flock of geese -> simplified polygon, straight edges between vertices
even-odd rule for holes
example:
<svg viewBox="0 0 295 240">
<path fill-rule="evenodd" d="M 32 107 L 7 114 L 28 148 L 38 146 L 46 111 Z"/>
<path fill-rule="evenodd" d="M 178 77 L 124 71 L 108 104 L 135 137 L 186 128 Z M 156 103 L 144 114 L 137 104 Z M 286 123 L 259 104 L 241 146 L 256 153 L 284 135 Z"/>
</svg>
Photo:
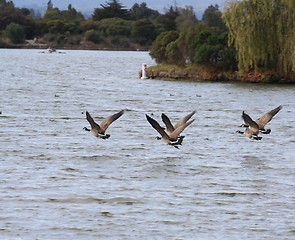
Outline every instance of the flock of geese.
<svg viewBox="0 0 295 240">
<path fill-rule="evenodd" d="M 156 139 L 164 141 L 167 144 L 179 149 L 178 145 L 182 145 L 183 140 L 185 136 L 181 135 L 185 128 L 194 122 L 194 119 L 190 120 L 196 112 L 195 110 L 189 114 L 185 116 L 178 121 L 173 125 L 170 120 L 168 116 L 162 113 L 161 117 L 165 127 L 163 127 L 153 118 L 146 114 L 146 119 L 155 130 L 159 133 L 161 137 L 156 137 Z M 257 135 L 261 134 L 269 134 L 271 131 L 271 129 L 265 129 L 266 124 L 271 121 L 274 116 L 282 109 L 281 105 L 272 110 L 267 112 L 255 121 L 247 114 L 243 110 L 242 114 L 242 118 L 245 122 L 240 127 L 244 127 L 244 131 L 237 130 L 237 133 L 243 134 L 247 137 L 254 140 L 260 140 L 263 138 Z M 86 118 L 90 125 L 91 129 L 84 127 L 83 130 L 88 131 L 95 136 L 107 140 L 110 136 L 110 134 L 106 134 L 106 131 L 110 125 L 124 114 L 124 110 L 120 111 L 108 117 L 104 118 L 100 124 L 96 123 L 88 111 L 86 111 Z"/>
</svg>

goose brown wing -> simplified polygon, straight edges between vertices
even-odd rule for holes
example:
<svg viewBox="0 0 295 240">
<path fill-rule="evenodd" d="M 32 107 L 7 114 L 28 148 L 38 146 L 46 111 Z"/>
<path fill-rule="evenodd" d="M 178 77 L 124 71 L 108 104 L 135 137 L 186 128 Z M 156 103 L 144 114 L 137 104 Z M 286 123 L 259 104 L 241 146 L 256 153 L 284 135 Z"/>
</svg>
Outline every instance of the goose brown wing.
<svg viewBox="0 0 295 240">
<path fill-rule="evenodd" d="M 176 139 L 183 131 L 183 130 L 193 122 L 196 120 L 193 120 L 195 119 L 191 120 L 182 125 L 178 126 L 170 135 L 171 140 L 172 139 Z"/>
<path fill-rule="evenodd" d="M 101 130 L 100 126 L 95 122 L 87 110 L 86 112 L 86 118 L 89 123 L 90 124 L 92 129 L 97 129 L 99 132 Z"/>
<path fill-rule="evenodd" d="M 166 139 L 170 139 L 170 138 L 166 132 L 164 130 L 159 124 L 158 122 L 146 114 L 146 118 L 147 120 L 151 125 L 162 137 L 162 138 Z"/>
<path fill-rule="evenodd" d="M 257 135 L 259 131 L 259 127 L 258 125 L 254 120 L 253 122 L 252 118 L 243 111 L 242 116 L 243 119 L 245 123 L 245 125 L 248 125 L 250 130 L 254 133 L 257 133 Z"/>
<path fill-rule="evenodd" d="M 161 116 L 163 123 L 164 121 L 165 127 L 166 125 L 166 130 L 168 133 L 168 134 L 172 133 L 175 129 L 172 124 L 169 118 L 164 114 L 163 112 Z"/>
<path fill-rule="evenodd" d="M 257 118 L 256 122 L 259 126 L 259 128 L 264 128 L 264 127 L 268 122 L 272 120 L 272 119 L 282 108 L 281 104 L 280 106 L 279 106 L 272 110 L 264 114 L 258 119 Z"/>
<path fill-rule="evenodd" d="M 175 129 L 181 125 L 185 124 L 196 112 L 197 111 L 193 111 L 193 112 L 180 119 L 174 126 Z"/>
<path fill-rule="evenodd" d="M 124 111 L 125 110 L 121 110 L 120 112 L 113 114 L 113 115 L 106 118 L 101 122 L 100 126 L 103 132 L 105 132 L 111 123 L 112 123 L 116 120 L 123 115 Z"/>
</svg>

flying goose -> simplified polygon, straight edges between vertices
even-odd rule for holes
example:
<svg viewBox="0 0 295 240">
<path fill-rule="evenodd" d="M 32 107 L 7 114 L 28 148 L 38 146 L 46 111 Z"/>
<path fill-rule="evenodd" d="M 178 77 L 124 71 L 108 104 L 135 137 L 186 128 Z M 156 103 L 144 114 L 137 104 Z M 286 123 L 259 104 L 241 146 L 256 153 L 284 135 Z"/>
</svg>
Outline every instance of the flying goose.
<svg viewBox="0 0 295 240">
<path fill-rule="evenodd" d="M 99 137 L 103 139 L 108 139 L 110 136 L 110 134 L 105 134 L 105 132 L 111 123 L 112 123 L 116 120 L 123 115 L 124 111 L 125 110 L 121 110 L 121 111 L 110 116 L 102 120 L 101 124 L 99 125 L 95 122 L 87 110 L 86 113 L 86 118 L 90 125 L 91 125 L 91 129 L 89 129 L 86 127 L 82 128 L 86 131 L 88 131 L 92 133 L 95 137 Z"/>
<path fill-rule="evenodd" d="M 274 116 L 282 109 L 282 104 L 274 109 L 264 114 L 259 118 L 255 121 L 258 125 L 260 132 L 264 134 L 269 134 L 271 131 L 271 129 L 266 129 L 264 128 L 267 123 L 271 121 Z M 241 127 L 247 127 L 250 125 L 244 124 L 242 124 Z"/>
<path fill-rule="evenodd" d="M 169 134 L 171 134 L 174 130 L 180 126 L 185 124 L 196 112 L 197 111 L 193 111 L 193 112 L 180 119 L 177 123 L 173 126 L 169 118 L 168 118 L 163 112 L 161 116 L 162 120 L 164 123 L 166 127 L 165 131 Z"/>
<path fill-rule="evenodd" d="M 184 124 L 179 126 L 170 134 L 169 134 L 160 126 L 158 122 L 146 114 L 146 118 L 147 120 L 151 125 L 161 136 L 161 140 L 162 140 L 169 145 L 171 145 L 175 147 L 176 148 L 180 148 L 176 145 L 181 145 L 184 138 L 179 136 L 182 131 L 194 121 L 194 119 Z"/>
<path fill-rule="evenodd" d="M 245 125 L 246 127 L 244 132 L 238 130 L 237 133 L 243 134 L 247 137 L 251 139 L 257 140 L 261 140 L 263 138 L 258 136 L 259 132 L 259 127 L 257 123 L 251 119 L 252 118 L 243 111 L 242 115 L 243 121 L 244 119 Z"/>
</svg>

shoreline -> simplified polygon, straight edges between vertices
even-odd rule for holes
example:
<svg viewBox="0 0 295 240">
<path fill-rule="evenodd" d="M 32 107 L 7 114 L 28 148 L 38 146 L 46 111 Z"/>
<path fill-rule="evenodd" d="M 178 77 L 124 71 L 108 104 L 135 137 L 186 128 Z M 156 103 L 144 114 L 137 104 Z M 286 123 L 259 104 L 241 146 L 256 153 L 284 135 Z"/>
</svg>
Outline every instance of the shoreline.
<svg viewBox="0 0 295 240">
<path fill-rule="evenodd" d="M 212 66 L 198 65 L 187 65 L 183 66 L 158 64 L 160 65 L 151 66 L 146 69 L 147 76 L 151 79 L 173 80 L 203 82 L 235 82 L 239 83 L 244 82 L 248 83 L 279 84 L 295 84 L 295 76 L 285 79 L 276 77 L 276 74 L 272 72 L 254 72 L 240 73 L 236 71 L 232 71 L 222 72 Z M 72 45 L 60 46 L 52 49 L 61 50 L 77 50 L 110 51 L 149 51 L 149 48 L 135 48 L 131 47 L 127 48 L 122 48 L 106 47 L 93 44 L 83 44 L 81 45 Z M 26 40 L 26 43 L 20 44 L 11 44 L 3 42 L 0 42 L 0 49 L 35 49 L 46 50 L 51 47 L 50 44 L 44 43 L 36 43 L 31 40 Z"/>
<path fill-rule="evenodd" d="M 174 65 L 158 65 L 149 67 L 146 71 L 149 78 L 153 79 L 174 80 L 182 80 L 200 82 L 235 82 L 240 83 L 244 82 L 246 83 L 281 84 L 295 84 L 295 79 L 290 78 L 284 79 L 276 77 L 274 73 L 270 72 L 255 72 L 241 73 L 234 71 L 223 72 L 210 66 L 194 65 L 188 65 L 181 67 Z"/>
<path fill-rule="evenodd" d="M 100 51 L 98 50 L 113 51 L 149 51 L 149 47 L 142 47 L 138 48 L 132 47 L 111 47 L 94 44 L 86 44 L 74 45 L 54 46 L 53 45 L 46 43 L 36 43 L 32 40 L 26 40 L 25 43 L 19 44 L 14 44 L 3 42 L 0 41 L 0 49 L 38 49 L 45 50 L 51 47 L 52 49 L 63 50 L 95 50 Z"/>
</svg>

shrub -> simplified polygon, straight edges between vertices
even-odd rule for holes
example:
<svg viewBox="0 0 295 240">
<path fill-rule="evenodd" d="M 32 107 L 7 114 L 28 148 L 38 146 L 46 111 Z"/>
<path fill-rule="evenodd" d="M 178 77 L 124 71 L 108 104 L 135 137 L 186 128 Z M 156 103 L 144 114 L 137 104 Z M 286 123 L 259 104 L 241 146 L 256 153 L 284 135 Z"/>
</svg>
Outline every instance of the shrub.
<svg viewBox="0 0 295 240">
<path fill-rule="evenodd" d="M 5 31 L 5 35 L 9 38 L 12 43 L 17 44 L 23 43 L 25 39 L 24 28 L 20 25 L 15 23 L 11 23 L 6 27 Z"/>
<path fill-rule="evenodd" d="M 152 46 L 150 53 L 151 57 L 155 59 L 157 63 L 168 63 L 167 50 L 167 45 L 172 42 L 177 40 L 179 36 L 179 33 L 176 31 L 168 31 L 160 34 L 153 43 Z"/>
<path fill-rule="evenodd" d="M 102 38 L 99 32 L 95 30 L 89 30 L 85 32 L 85 39 L 88 41 L 90 41 L 96 44 L 98 44 L 102 42 Z"/>
</svg>

